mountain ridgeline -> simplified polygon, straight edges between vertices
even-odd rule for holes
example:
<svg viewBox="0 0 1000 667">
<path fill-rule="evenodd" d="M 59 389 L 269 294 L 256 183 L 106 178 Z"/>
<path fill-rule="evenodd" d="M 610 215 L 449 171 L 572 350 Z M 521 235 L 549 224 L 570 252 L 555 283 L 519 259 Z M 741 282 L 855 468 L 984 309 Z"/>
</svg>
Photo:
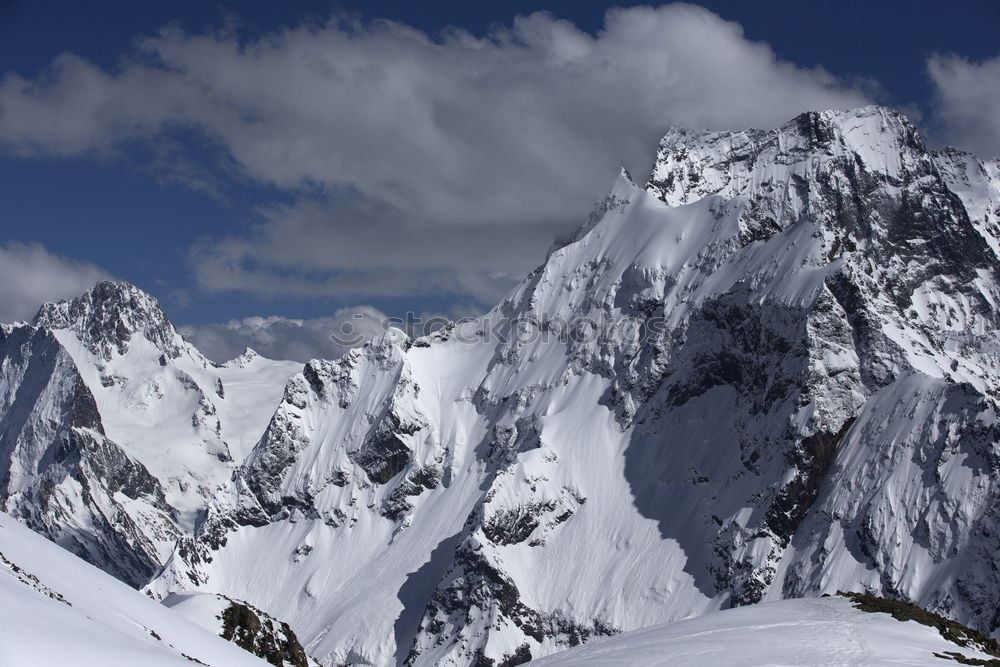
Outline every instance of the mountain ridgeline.
<svg viewBox="0 0 1000 667">
<path fill-rule="evenodd" d="M 624 172 L 579 232 L 487 315 L 414 340 L 394 329 L 337 359 L 279 363 L 248 353 L 224 365 L 212 364 L 178 334 L 152 298 L 126 283 L 101 283 L 78 299 L 44 306 L 33 323 L 0 328 L 0 508 L 104 570 L 158 598 L 200 592 L 230 596 L 288 624 L 307 652 L 323 665 L 516 665 L 601 637 L 736 606 L 854 589 L 914 603 L 996 638 L 1000 626 L 1000 164 L 951 150 L 930 151 L 906 118 L 888 108 L 805 113 L 775 131 L 670 132 L 661 140 L 651 179 L 641 188 Z"/>
</svg>

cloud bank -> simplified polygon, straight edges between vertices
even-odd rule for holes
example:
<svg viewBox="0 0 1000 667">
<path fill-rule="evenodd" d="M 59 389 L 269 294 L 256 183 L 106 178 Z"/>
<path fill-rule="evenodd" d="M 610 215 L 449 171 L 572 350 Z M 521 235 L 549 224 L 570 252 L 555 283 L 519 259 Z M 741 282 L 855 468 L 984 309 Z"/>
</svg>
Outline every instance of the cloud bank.
<svg viewBox="0 0 1000 667">
<path fill-rule="evenodd" d="M 0 246 L 0 311 L 0 322 L 11 322 L 32 319 L 43 302 L 76 297 L 101 280 L 111 277 L 106 271 L 92 264 L 64 257 L 53 253 L 38 243 L 9 242 Z"/>
<path fill-rule="evenodd" d="M 855 107 L 869 102 L 869 95 L 819 69 L 807 69 L 779 60 L 767 44 L 747 41 L 740 26 L 694 5 L 611 9 L 596 36 L 543 12 L 516 18 L 513 25 L 480 37 L 455 28 L 435 37 L 387 20 L 362 23 L 339 16 L 322 25 L 304 25 L 245 43 L 230 33 L 186 34 L 170 27 L 138 44 L 116 70 L 103 70 L 73 54 L 59 55 L 46 71 L 30 78 L 10 73 L 0 83 L 0 144 L 10 153 L 27 156 L 117 155 L 128 145 L 169 146 L 174 157 L 178 134 L 194 135 L 201 146 L 186 157 L 193 160 L 217 159 L 212 171 L 272 187 L 286 195 L 281 203 L 261 208 L 252 230 L 237 237 L 209 236 L 193 245 L 190 257 L 200 284 L 208 290 L 239 290 L 261 294 L 408 295 L 437 292 L 466 294 L 488 304 L 541 260 L 552 240 L 575 229 L 610 184 L 620 163 L 640 175 L 649 169 L 657 140 L 671 123 L 721 128 L 773 127 L 806 109 Z M 171 179 L 184 182 L 183 156 L 177 156 Z"/>
</svg>

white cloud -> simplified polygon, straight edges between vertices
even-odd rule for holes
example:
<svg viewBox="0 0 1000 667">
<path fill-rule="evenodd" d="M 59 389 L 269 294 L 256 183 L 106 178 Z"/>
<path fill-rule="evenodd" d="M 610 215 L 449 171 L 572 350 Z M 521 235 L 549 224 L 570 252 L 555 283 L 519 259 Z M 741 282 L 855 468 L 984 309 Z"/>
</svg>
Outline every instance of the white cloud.
<svg viewBox="0 0 1000 667">
<path fill-rule="evenodd" d="M 1000 62 L 1000 56 L 980 62 L 972 62 L 958 55 L 933 55 L 928 62 L 928 72 L 936 88 L 935 115 L 944 139 L 951 144 L 984 157 L 1000 157 Z"/>
<path fill-rule="evenodd" d="M 412 312 L 394 318 L 371 306 L 363 305 L 341 308 L 328 317 L 298 319 L 275 316 L 264 317 L 256 316 L 205 325 L 186 325 L 179 327 L 181 333 L 211 359 L 217 362 L 225 362 L 240 354 L 248 347 L 269 358 L 305 361 L 316 358 L 325 359 L 339 358 L 347 350 L 384 333 L 388 327 L 401 329 L 414 338 L 433 333 L 446 323 L 480 315 L 482 310 L 468 304 L 457 304 L 445 312 Z"/>
<path fill-rule="evenodd" d="M 290 205 L 276 206 L 261 213 L 264 221 L 245 237 L 205 240 L 195 244 L 190 255 L 199 282 L 216 290 L 241 289 L 268 296 L 346 294 L 360 297 L 397 296 L 443 292 L 467 294 L 491 306 L 543 258 L 543 251 L 551 245 L 558 224 L 531 223 L 482 225 L 475 227 L 405 221 L 387 207 L 350 207 L 325 205 L 310 199 L 301 199 Z M 282 272 L 282 268 L 294 266 L 295 272 Z"/>
<path fill-rule="evenodd" d="M 35 243 L 8 242 L 0 247 L 0 312 L 0 322 L 9 322 L 32 319 L 43 302 L 75 297 L 101 280 L 111 277 L 106 271 L 92 264 L 71 259 L 50 252 L 42 245 Z"/>
<path fill-rule="evenodd" d="M 717 127 L 774 126 L 807 109 L 853 107 L 869 102 L 866 95 L 819 69 L 806 69 L 778 60 L 768 45 L 746 40 L 740 27 L 694 5 L 609 10 L 603 30 L 594 37 L 543 12 L 516 19 L 512 27 L 481 38 L 453 29 L 437 39 L 391 21 L 363 24 L 334 20 L 323 26 L 304 25 L 243 45 L 227 33 L 190 35 L 171 29 L 139 42 L 139 50 L 117 70 L 110 73 L 69 54 L 56 59 L 48 71 L 32 79 L 10 74 L 0 84 L 0 143 L 21 156 L 112 153 L 127 141 L 163 141 L 174 127 L 195 128 L 223 150 L 227 170 L 292 193 L 295 203 L 262 211 L 261 224 L 248 237 L 204 239 L 192 250 L 198 276 L 204 287 L 276 293 L 305 290 L 339 295 L 406 294 L 441 290 L 464 292 L 485 301 L 539 261 L 550 241 L 580 223 L 623 163 L 638 175 L 648 170 L 659 135 L 671 124 Z"/>
<path fill-rule="evenodd" d="M 352 345 L 381 334 L 387 317 L 383 312 L 368 306 L 338 309 L 332 316 L 309 319 L 293 319 L 276 316 L 266 317 L 250 317 L 223 323 L 197 326 L 189 325 L 179 327 L 180 332 L 207 356 L 217 362 L 224 362 L 240 354 L 249 346 L 267 358 L 306 361 L 315 358 L 337 359 Z"/>
</svg>

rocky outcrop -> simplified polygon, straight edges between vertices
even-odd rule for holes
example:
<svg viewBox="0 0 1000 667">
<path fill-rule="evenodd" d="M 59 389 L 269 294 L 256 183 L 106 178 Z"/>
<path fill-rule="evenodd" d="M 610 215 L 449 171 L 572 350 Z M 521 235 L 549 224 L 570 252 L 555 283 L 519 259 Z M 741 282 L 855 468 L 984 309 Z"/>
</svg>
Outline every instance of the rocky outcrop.
<svg viewBox="0 0 1000 667">
<path fill-rule="evenodd" d="M 276 667 L 312 667 L 313 663 L 309 659 L 294 633 L 287 623 L 274 619 L 260 610 L 242 602 L 230 601 L 229 605 L 222 613 L 222 637 L 233 642 L 245 650 L 263 659 Z"/>
</svg>

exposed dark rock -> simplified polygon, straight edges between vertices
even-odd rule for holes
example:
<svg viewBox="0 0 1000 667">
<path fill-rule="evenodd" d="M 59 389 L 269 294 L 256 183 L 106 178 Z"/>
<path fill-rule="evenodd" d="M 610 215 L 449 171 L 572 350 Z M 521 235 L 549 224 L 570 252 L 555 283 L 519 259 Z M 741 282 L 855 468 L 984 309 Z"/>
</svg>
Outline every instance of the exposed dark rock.
<svg viewBox="0 0 1000 667">
<path fill-rule="evenodd" d="M 404 425 L 396 414 L 390 410 L 359 448 L 349 454 L 350 459 L 364 470 L 371 481 L 377 484 L 386 484 L 406 468 L 412 458 L 412 452 L 401 438 L 402 435 L 410 435 L 418 430 L 419 426 Z"/>
<path fill-rule="evenodd" d="M 516 544 L 527 540 L 535 529 L 539 526 L 543 515 L 556 509 L 557 503 L 552 501 L 545 503 L 531 503 L 521 506 L 516 509 L 502 511 L 492 514 L 483 526 L 483 531 L 486 537 L 495 544 L 505 545 Z M 569 517 L 570 512 L 565 518 Z"/>
<path fill-rule="evenodd" d="M 944 639 L 963 648 L 971 648 L 996 657 L 996 660 L 984 661 L 968 658 L 959 654 L 949 653 L 948 657 L 964 664 L 989 665 L 1000 665 L 1000 644 L 996 640 L 957 622 L 908 602 L 881 597 L 865 593 L 838 591 L 838 595 L 851 599 L 856 608 L 866 612 L 890 614 L 899 621 L 914 621 L 936 629 Z"/>
<path fill-rule="evenodd" d="M 309 659 L 295 634 L 287 623 L 276 620 L 248 604 L 232 600 L 222 614 L 223 628 L 221 634 L 223 638 L 233 642 L 245 650 L 262 658 L 276 667 L 310 667 Z"/>
<path fill-rule="evenodd" d="M 440 484 L 444 473 L 438 468 L 428 466 L 409 471 L 399 484 L 385 499 L 382 509 L 382 515 L 392 520 L 398 520 L 413 507 L 408 498 L 418 496 L 425 490 L 436 489 Z"/>
<path fill-rule="evenodd" d="M 105 435 L 103 424 L 93 395 L 80 376 L 77 376 L 73 392 L 73 399 L 70 426 L 78 428 L 88 428 L 96 431 L 102 435 Z"/>
<path fill-rule="evenodd" d="M 406 444 L 393 432 L 377 433 L 363 444 L 362 448 L 351 454 L 351 460 L 362 468 L 373 483 L 386 484 L 404 469 L 410 461 L 411 453 Z"/>
<path fill-rule="evenodd" d="M 767 512 L 764 525 L 775 536 L 782 547 L 787 545 L 819 493 L 820 486 L 835 458 L 838 444 L 842 441 L 854 420 L 850 418 L 837 433 L 819 432 L 802 440 L 788 455 L 789 462 L 796 471 L 795 475 L 779 492 Z"/>
</svg>

